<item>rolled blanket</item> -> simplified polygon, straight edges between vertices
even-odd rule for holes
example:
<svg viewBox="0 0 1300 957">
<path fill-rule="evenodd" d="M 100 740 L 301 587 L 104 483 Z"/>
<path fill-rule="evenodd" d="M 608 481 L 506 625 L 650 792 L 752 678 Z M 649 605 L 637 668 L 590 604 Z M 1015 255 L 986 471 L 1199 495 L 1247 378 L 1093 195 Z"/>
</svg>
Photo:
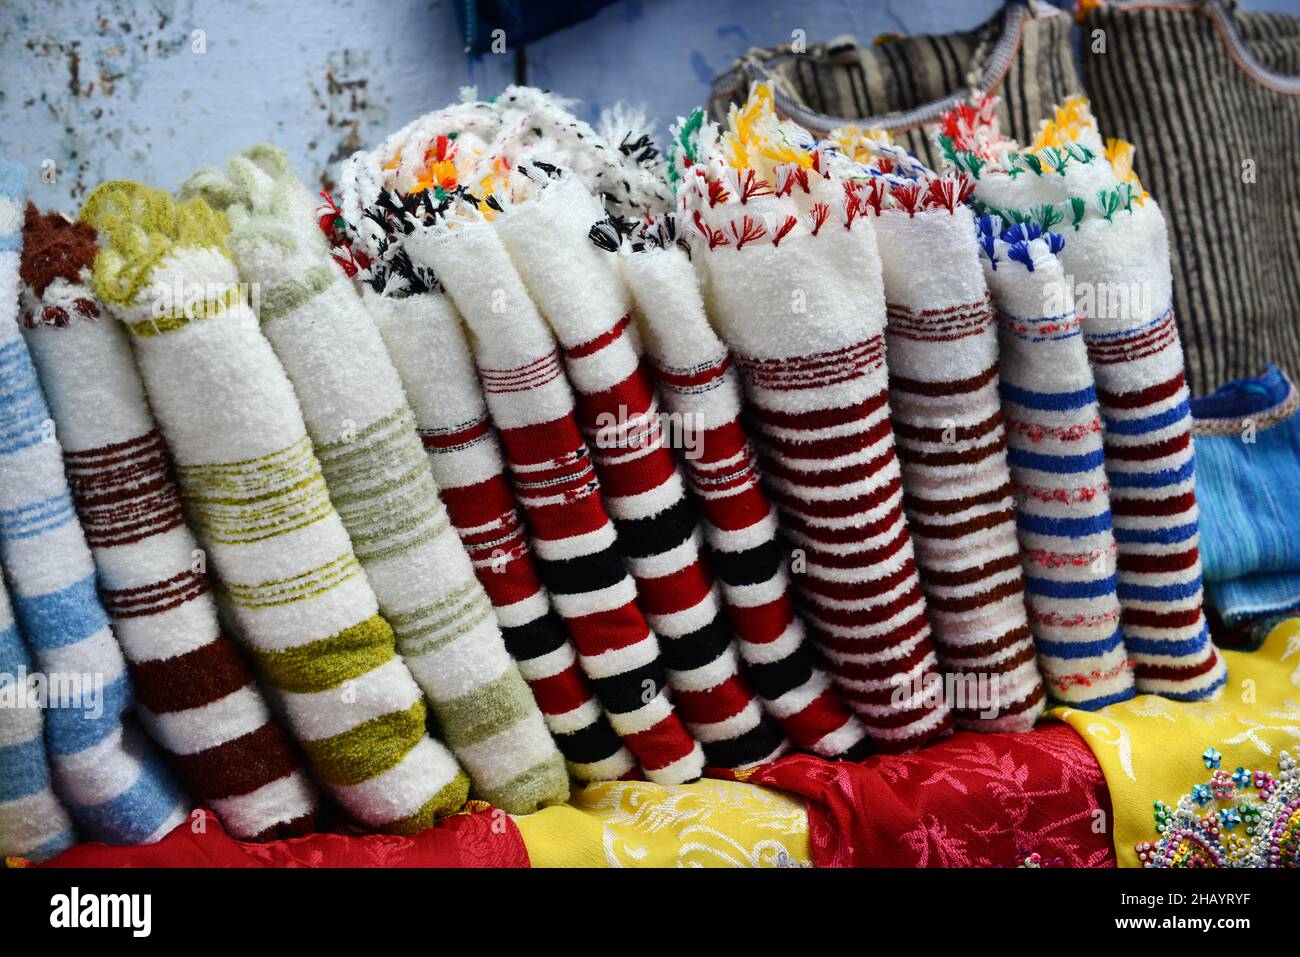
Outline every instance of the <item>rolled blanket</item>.
<svg viewBox="0 0 1300 957">
<path fill-rule="evenodd" d="M 463 805 L 469 782 L 448 751 L 425 733 L 426 707 L 419 687 L 394 649 L 394 638 L 331 502 L 291 384 L 263 335 L 224 247 L 226 220 L 199 199 L 179 206 L 164 192 L 117 180 L 101 185 L 87 200 L 82 214 L 110 244 L 96 258 L 93 276 L 97 293 L 129 331 L 147 394 L 175 460 L 183 500 L 217 573 L 222 598 L 263 682 L 274 690 L 288 725 L 302 744 L 314 772 L 354 819 L 373 829 L 411 834 Z"/>
<path fill-rule="evenodd" d="M 32 362 L 19 330 L 17 308 L 25 172 L 19 167 L 0 163 L 0 557 L 11 588 L 16 618 L 49 690 L 45 729 L 56 790 L 84 838 L 118 845 L 155 842 L 184 820 L 190 805 L 157 751 L 126 714 L 132 705 L 132 690 L 121 651 L 97 594 L 94 565 L 75 512 L 63 470 L 62 454 Z"/>
<path fill-rule="evenodd" d="M 980 244 L 999 322 L 1002 407 L 1009 441 L 1008 459 L 1017 499 L 1017 518 L 1029 616 L 1048 693 L 1056 700 L 1090 710 L 1134 696 L 1133 674 L 1123 641 L 1114 562 L 1115 548 L 1095 388 L 1064 273 L 1055 253 L 1063 241 L 1059 235 L 1019 226 L 1004 229 L 997 217 L 985 216 L 980 220 Z"/>
<path fill-rule="evenodd" d="M 1118 586 L 1128 653 L 1133 659 L 1138 690 L 1190 701 L 1216 695 L 1226 683 L 1226 666 L 1211 641 L 1204 616 L 1191 423 L 1182 352 L 1173 314 L 1168 235 L 1162 214 L 1133 173 L 1133 147 L 1119 140 L 1102 141 L 1085 99 L 1076 97 L 1059 108 L 1054 119 L 1045 123 L 1029 153 L 1011 153 L 981 175 L 976 196 L 1005 218 L 1044 229 L 1068 220 L 1074 231 L 1060 254 L 1073 293 L 1098 390 L 1118 554 Z"/>
<path fill-rule="evenodd" d="M 44 712 L 38 677 L 31 673 L 29 656 L 15 625 L 7 592 L 0 577 L 0 858 L 18 856 L 37 863 L 52 857 L 76 843 L 72 821 L 52 790 L 49 761 L 44 736 Z"/>
<path fill-rule="evenodd" d="M 29 204 L 25 224 L 23 330 L 45 390 L 64 449 L 64 462 L 75 504 L 100 576 L 100 591 L 127 660 L 145 727 L 165 750 L 191 796 L 214 810 L 229 833 L 244 839 L 264 840 L 294 836 L 316 830 L 316 797 L 289 737 L 274 723 L 242 657 L 221 630 L 207 575 L 194 567 L 196 544 L 185 522 L 168 455 L 144 395 L 125 330 L 101 315 L 100 303 L 87 283 L 96 252 L 95 229 L 55 214 L 41 215 Z"/>
<path fill-rule="evenodd" d="M 499 439 L 492 425 L 461 320 L 429 270 L 412 262 L 403 245 L 407 225 L 393 214 L 402 208 L 396 193 L 382 192 L 376 205 L 368 205 L 383 176 L 372 154 L 358 153 L 343 168 L 344 205 L 352 211 L 350 219 L 327 197 L 319 223 L 335 248 L 335 261 L 367 284 L 365 302 L 380 329 L 408 392 L 434 475 L 442 484 L 448 512 L 496 609 L 508 647 L 532 689 L 573 775 L 584 780 L 614 779 L 637 773 L 632 755 L 623 746 L 578 665 L 573 644 L 540 578 L 505 470 Z"/>
<path fill-rule="evenodd" d="M 660 415 L 655 387 L 641 356 L 629 296 L 621 276 L 618 258 L 596 247 L 588 237 L 593 224 L 605 217 L 600 204 L 575 177 L 568 175 L 547 184 L 536 196 L 511 205 L 496 221 L 497 230 L 532 295 L 562 345 L 566 370 L 577 395 L 576 419 L 590 445 L 601 492 L 617 533 L 617 548 L 636 581 L 638 601 L 659 641 L 675 704 L 692 735 L 703 744 L 706 762 L 719 767 L 747 767 L 775 759 L 786 747 L 783 736 L 739 674 L 735 640 L 710 573 L 701 558 L 702 535 Z"/>
<path fill-rule="evenodd" d="M 225 210 L 232 223 L 227 241 L 245 282 L 261 287 L 259 319 L 296 392 L 329 492 L 386 619 L 393 625 L 399 651 L 430 702 L 439 733 L 467 769 L 474 795 L 512 813 L 524 814 L 567 799 L 569 778 L 529 689 L 506 650 L 492 607 L 449 520 L 415 429 L 415 420 L 383 341 L 319 231 L 310 198 L 279 149 L 262 145 L 230 159 L 228 176 L 214 169 L 199 170 L 182 188 Z"/>
<path fill-rule="evenodd" d="M 422 440 L 449 515 L 468 552 L 483 587 L 492 601 L 507 647 L 532 690 L 548 726 L 574 777 L 582 781 L 619 779 L 635 769 L 634 759 L 621 743 L 578 666 L 576 653 L 539 577 L 505 471 L 499 440 L 488 418 L 481 388 L 458 315 L 443 294 L 431 291 L 398 298 L 380 295 L 367 288 L 364 298 L 404 384 Z"/>
<path fill-rule="evenodd" d="M 636 588 L 616 549 L 616 532 L 602 502 L 590 453 L 575 419 L 573 395 L 565 378 L 553 336 L 538 313 L 499 238 L 487 221 L 471 221 L 420 247 L 418 254 L 431 264 L 472 330 L 472 343 L 488 405 L 503 442 L 517 497 L 527 517 L 542 575 L 578 649 L 581 663 L 616 729 L 651 781 L 674 784 L 699 777 L 703 766 L 702 750 L 686 731 L 667 694 L 664 665 L 657 642 L 636 602 Z"/>
<path fill-rule="evenodd" d="M 672 245 L 630 253 L 624 259 L 624 274 L 635 297 L 644 344 L 668 412 L 693 432 L 694 453 L 682 456 L 710 552 L 749 681 L 763 699 L 766 708 L 796 745 L 825 757 L 857 760 L 870 748 L 864 727 L 839 699 L 807 638 L 804 623 L 794 612 L 786 554 L 777 539 L 777 517 L 760 484 L 754 454 L 740 420 L 742 400 L 740 383 L 729 353 L 708 322 L 692 266 L 682 248 Z"/>
<path fill-rule="evenodd" d="M 904 497 L 937 649 L 960 726 L 976 730 L 1028 730 L 1037 718 L 1044 696 L 1025 608 L 1024 583 L 1015 526 L 1015 500 L 1006 458 L 1006 438 L 998 391 L 998 342 L 970 210 L 965 204 L 974 184 L 965 173 L 950 171 L 941 176 L 894 142 L 887 132 L 846 127 L 831 131 L 829 142 L 846 177 L 862 180 L 863 198 L 875 218 L 887 305 L 887 353 L 894 426 L 902 468 Z M 916 268 L 927 261 L 937 268 Z"/>
<path fill-rule="evenodd" d="M 1192 424 L 1182 350 L 1174 320 L 1167 229 L 1157 204 L 1149 198 L 1116 223 L 1101 217 L 1084 222 L 1062 251 L 1062 263 L 1075 282 L 1076 300 L 1097 385 L 1102 416 L 1116 540 L 1119 547 L 1119 586 L 1127 649 L 1134 661 L 1137 690 L 1186 701 L 1219 695 L 1227 682 L 1226 664 L 1210 639 L 1204 614 Z M 1094 295 L 1079 295 L 1079 289 L 1090 287 Z"/>
<path fill-rule="evenodd" d="M 997 333 L 968 206 L 960 205 L 964 176 L 931 179 L 918 187 L 947 198 L 918 211 L 897 204 L 917 187 L 903 187 L 875 219 L 887 305 L 887 350 L 890 396 L 907 513 L 939 659 L 960 700 L 953 701 L 958 725 L 980 731 L 1026 731 L 1041 712 L 1044 696 L 1025 608 L 1025 586 L 1015 522 L 1015 508 L 999 394 Z M 918 268 L 929 261 L 936 269 Z"/>
<path fill-rule="evenodd" d="M 699 527 L 711 547 L 706 566 L 719 578 L 742 658 L 752 657 L 740 673 L 766 697 L 765 708 L 798 745 L 837 757 L 853 757 L 866 751 L 865 731 L 837 697 L 804 637 L 803 623 L 794 618 L 784 554 L 775 541 L 775 516 L 760 489 L 747 437 L 738 421 L 740 391 L 725 348 L 709 328 L 689 262 L 678 248 L 671 254 L 654 258 L 656 281 L 642 269 L 638 308 L 657 313 L 664 335 L 656 346 L 689 367 L 692 387 L 676 391 L 672 380 L 646 364 L 636 391 L 667 403 L 667 430 L 640 434 L 672 436 L 682 476 L 691 475 L 695 503 L 705 513 Z M 607 215 L 589 227 L 587 235 L 600 249 L 635 253 L 621 258 L 625 280 L 646 257 L 639 254 L 671 245 L 678 236 L 666 166 L 654 144 L 653 130 L 643 113 L 620 104 L 602 113 L 599 132 L 571 112 L 569 103 L 554 94 L 531 88 L 509 87 L 493 102 L 503 113 L 502 127 L 513 132 L 508 142 L 496 141 L 517 168 L 527 169 L 529 158 L 551 157 L 599 199 Z M 554 251 L 585 264 L 599 279 L 594 300 L 584 285 L 581 295 L 564 296 L 573 269 L 539 269 L 525 279 L 553 287 L 548 299 L 563 315 L 549 318 L 563 340 L 566 327 L 575 338 L 590 321 L 570 301 L 588 299 L 595 315 L 623 298 L 609 267 L 587 250 Z M 626 346 L 641 349 L 640 337 L 630 330 L 592 355 L 569 363 L 611 368 L 627 363 Z M 592 205 L 586 200 L 567 210 L 568 244 L 581 243 L 582 210 Z M 550 234 L 544 243 L 529 246 L 522 254 L 543 260 L 553 253 Z M 631 377 L 623 385 L 580 403 L 580 409 L 605 396 L 627 395 Z M 698 364 L 701 354 L 720 356 L 728 364 L 707 369 Z M 710 696 L 735 695 L 737 682 L 720 682 Z M 689 696 L 678 695 L 685 716 L 696 735 Z M 674 315 L 682 300 L 697 313 L 680 319 Z M 631 423 L 627 408 L 602 413 Z M 707 520 L 710 515 L 723 520 L 727 530 Z M 747 587 L 728 588 L 727 576 Z M 641 331 L 654 336 L 641 315 Z M 592 382 L 592 371 L 574 379 Z M 682 685 L 670 671 L 670 684 Z M 643 593 L 654 584 L 640 582 Z"/>
<path fill-rule="evenodd" d="M 875 236 L 857 191 L 830 173 L 826 156 L 805 131 L 777 120 L 768 89 L 759 85 L 744 108 L 733 110 L 724 142 L 698 112 L 678 127 L 673 168 L 697 247 L 709 274 L 709 312 L 741 369 L 748 393 L 750 415 L 759 431 L 765 477 L 792 547 L 792 573 L 808 622 L 842 694 L 859 715 L 878 749 L 900 751 L 916 747 L 950 730 L 953 718 L 944 693 L 902 504 L 901 480 L 889 414 L 884 348 L 885 307 Z"/>
<path fill-rule="evenodd" d="M 635 587 L 614 550 L 614 531 L 600 498 L 588 451 L 574 420 L 572 394 L 560 368 L 554 338 L 543 322 L 487 218 L 501 208 L 493 195 L 471 196 L 459 180 L 485 147 L 475 134 L 454 131 L 427 134 L 398 156 L 357 153 L 344 168 L 344 207 L 348 217 L 371 237 L 401 286 L 415 281 L 429 288 L 440 281 L 469 326 L 475 360 L 514 480 L 516 498 L 528 520 L 541 575 L 613 726 L 651 779 L 668 784 L 698 777 L 702 769 L 702 751 L 687 733 L 667 696 L 658 646 L 635 602 Z M 400 246 L 384 237 L 403 233 Z M 455 228 L 448 228 L 448 213 L 456 215 Z"/>
</svg>

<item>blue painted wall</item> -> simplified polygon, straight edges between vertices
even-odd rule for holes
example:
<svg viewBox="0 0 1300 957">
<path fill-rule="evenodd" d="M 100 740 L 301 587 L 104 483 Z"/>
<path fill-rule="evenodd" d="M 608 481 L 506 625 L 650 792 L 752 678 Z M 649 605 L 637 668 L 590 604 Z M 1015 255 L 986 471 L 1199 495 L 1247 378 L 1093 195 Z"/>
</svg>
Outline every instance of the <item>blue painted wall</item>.
<svg viewBox="0 0 1300 957">
<path fill-rule="evenodd" d="M 516 52 L 468 58 L 462 49 L 450 0 L 149 0 L 0 0 L 0 153 L 37 169 L 49 161 L 55 166 L 54 182 L 34 184 L 38 203 L 70 211 L 102 179 L 127 176 L 172 189 L 198 165 L 221 162 L 232 152 L 265 139 L 286 147 L 303 177 L 329 185 L 337 160 L 475 85 L 487 96 L 516 78 Z M 939 32 L 976 26 L 994 12 L 998 0 L 621 0 L 591 19 L 527 46 L 524 62 L 528 81 L 581 99 L 587 117 L 621 99 L 645 103 L 663 127 L 707 98 L 709 80 L 750 47 L 786 43 L 797 28 L 812 42 L 850 33 L 865 43 L 879 33 Z M 1250 0 L 1244 7 L 1300 12 L 1300 0 Z"/>
</svg>

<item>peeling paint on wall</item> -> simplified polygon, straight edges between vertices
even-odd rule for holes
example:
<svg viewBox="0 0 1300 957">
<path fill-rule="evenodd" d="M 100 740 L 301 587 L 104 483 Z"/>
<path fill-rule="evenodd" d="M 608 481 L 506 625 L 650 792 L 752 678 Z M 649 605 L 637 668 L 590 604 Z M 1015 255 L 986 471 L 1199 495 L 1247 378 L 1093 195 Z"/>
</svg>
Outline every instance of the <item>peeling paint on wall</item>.
<svg viewBox="0 0 1300 957">
<path fill-rule="evenodd" d="M 450 5 L 426 0 L 391 0 L 382 4 L 344 0 L 327 3 L 179 0 L 18 3 L 0 0 L 0 154 L 53 174 L 53 181 L 32 181 L 35 201 L 70 212 L 103 178 L 130 177 L 172 189 L 198 166 L 223 162 L 232 152 L 265 140 L 285 147 L 303 178 L 331 189 L 340 159 L 378 141 L 393 128 L 450 99 L 467 83 L 495 91 L 513 80 L 513 65 L 495 57 L 468 60 L 461 51 Z"/>
<path fill-rule="evenodd" d="M 0 95 L 0 118 L 7 129 L 19 131 L 17 147 L 6 150 L 42 172 L 61 193 L 76 201 L 105 176 L 104 160 L 124 148 L 132 162 L 142 159 L 140 141 L 151 137 L 153 125 L 148 115 L 144 68 L 148 62 L 177 56 L 188 47 L 192 3 L 156 2 L 144 5 L 127 2 L 55 3 L 19 8 L 0 32 L 0 48 L 6 68 Z M 23 115 L 10 119 L 16 104 Z"/>
<path fill-rule="evenodd" d="M 389 113 L 384 104 L 383 71 L 372 71 L 369 51 L 346 50 L 330 52 L 325 61 L 323 80 L 312 84 L 311 88 L 317 110 L 323 113 L 326 132 L 323 138 L 328 150 L 320 177 L 322 188 L 332 190 L 336 187 L 334 171 L 342 160 L 368 145 L 364 133 L 371 129 L 387 129 Z M 318 138 L 310 147 L 316 151 L 322 138 Z"/>
</svg>

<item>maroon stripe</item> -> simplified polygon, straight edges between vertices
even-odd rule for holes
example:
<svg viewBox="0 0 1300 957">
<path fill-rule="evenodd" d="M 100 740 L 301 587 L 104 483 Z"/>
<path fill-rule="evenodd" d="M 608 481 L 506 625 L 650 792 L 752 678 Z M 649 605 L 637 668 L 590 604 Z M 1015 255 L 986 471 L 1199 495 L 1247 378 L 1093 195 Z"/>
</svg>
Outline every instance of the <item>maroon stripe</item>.
<svg viewBox="0 0 1300 957">
<path fill-rule="evenodd" d="M 187 569 L 172 578 L 145 586 L 128 589 L 101 589 L 101 595 L 105 609 L 114 618 L 131 618 L 157 614 L 179 606 L 209 591 L 209 583 L 206 576 Z"/>
<path fill-rule="evenodd" d="M 1024 697 L 996 710 L 995 718 L 1007 717 L 1025 712 L 1040 705 L 1045 697 L 1045 692 L 1041 685 L 1035 685 L 1033 689 Z M 984 720 L 989 720 L 980 709 L 963 708 L 956 711 L 957 717 L 973 721 Z"/>
<path fill-rule="evenodd" d="M 1086 344 L 1090 354 L 1113 355 L 1142 348 L 1168 334 L 1174 327 L 1172 316 L 1145 330 L 1128 334 L 1120 338 L 1105 340 L 1094 340 Z"/>
<path fill-rule="evenodd" d="M 974 517 L 963 521 L 949 524 L 933 524 L 913 518 L 908 522 L 914 536 L 944 541 L 952 541 L 974 533 L 987 531 L 1001 524 L 1014 522 L 1015 508 L 1007 508 Z"/>
<path fill-rule="evenodd" d="M 1127 552 L 1119 554 L 1118 567 L 1119 571 L 1145 573 L 1165 573 L 1181 571 L 1192 567 L 1197 562 L 1199 555 L 1198 548 L 1194 547 L 1182 552 L 1160 555 L 1136 555 Z"/>
<path fill-rule="evenodd" d="M 988 657 L 1022 642 L 1030 641 L 1032 636 L 1029 625 L 1025 624 L 1016 627 L 998 638 L 961 646 L 945 646 L 943 653 L 945 660 L 951 663 L 956 663 Z M 1031 643 L 1030 648 L 1031 654 L 1036 653 Z"/>
<path fill-rule="evenodd" d="M 1145 517 L 1178 515 L 1195 507 L 1196 501 L 1194 492 L 1188 492 L 1159 499 L 1112 497 L 1111 508 L 1114 515 L 1126 517 Z"/>
<path fill-rule="evenodd" d="M 796 546 L 804 551 L 808 559 L 815 564 L 823 567 L 841 569 L 868 568 L 887 560 L 897 553 L 911 540 L 905 523 L 900 523 L 894 537 L 887 542 L 874 548 L 846 553 L 833 552 L 813 545 L 804 545 Z M 901 517 L 902 511 L 900 505 L 892 509 L 882 524 L 891 525 Z"/>
<path fill-rule="evenodd" d="M 275 825 L 260 833 L 248 839 L 250 843 L 264 843 L 324 832 L 328 829 L 321 826 L 318 821 L 318 811 L 314 808 L 310 811 L 292 820 Z"/>
<path fill-rule="evenodd" d="M 974 673 L 993 675 L 1006 674 L 1035 658 L 1037 651 L 1027 637 L 1022 643 L 1022 647 L 1013 654 L 1004 659 L 992 664 L 977 666 L 971 669 Z M 962 659 L 945 655 L 945 660 L 949 666 L 946 670 L 952 671 L 957 670 Z"/>
<path fill-rule="evenodd" d="M 765 451 L 774 451 L 790 457 L 805 459 L 828 459 L 864 451 L 877 443 L 889 434 L 891 427 L 890 420 L 886 416 L 868 429 L 843 435 L 814 439 L 792 439 L 787 437 L 764 434 L 762 442 Z"/>
<path fill-rule="evenodd" d="M 940 587 L 958 587 L 972 585 L 990 576 L 1015 568 L 1019 568 L 1021 564 L 1020 556 L 1016 553 L 1006 555 L 991 559 L 983 564 L 953 571 L 933 569 L 927 569 L 924 577 L 928 585 Z"/>
<path fill-rule="evenodd" d="M 178 775 L 191 793 L 200 796 L 205 800 L 218 800 L 250 793 L 274 781 L 288 777 L 299 765 L 286 735 L 277 726 L 267 723 L 243 736 L 194 754 L 172 756 Z"/>
<path fill-rule="evenodd" d="M 922 640 L 903 657 L 886 659 L 870 662 L 830 662 L 828 666 L 833 674 L 845 679 L 861 681 L 878 681 L 888 679 L 892 676 L 909 671 L 921 662 L 931 650 L 929 643 Z M 859 699 L 872 700 L 876 703 L 884 703 L 889 701 L 895 689 L 891 687 L 872 692 L 858 690 L 856 694 L 880 697 Z"/>
<path fill-rule="evenodd" d="M 900 304 L 892 303 L 887 303 L 887 314 L 896 315 L 919 319 L 924 319 L 967 314 L 974 314 L 990 308 L 990 299 L 987 296 L 973 303 L 965 303 L 941 308 L 916 310 Z"/>
<path fill-rule="evenodd" d="M 1140 680 L 1161 680 L 1184 681 L 1199 677 L 1214 669 L 1218 661 L 1217 651 L 1211 646 L 1209 655 L 1201 662 L 1191 665 L 1150 664 L 1135 662 L 1134 669 L 1135 677 Z"/>
<path fill-rule="evenodd" d="M 955 427 L 951 429 L 913 425 L 899 419 L 896 411 L 894 425 L 895 434 L 901 438 L 912 441 L 948 444 L 963 441 L 972 441 L 994 432 L 1003 424 L 1002 410 L 998 410 L 980 422 L 970 426 Z"/>
<path fill-rule="evenodd" d="M 892 336 L 919 342 L 954 342 L 984 332 L 988 325 L 988 321 L 978 321 L 952 327 L 952 331 L 946 332 L 941 332 L 937 330 L 919 330 L 896 324 L 891 324 L 889 331 Z"/>
<path fill-rule="evenodd" d="M 750 416 L 760 423 L 771 427 L 804 430 L 814 430 L 841 426 L 864 419 L 886 404 L 889 390 L 883 389 L 872 396 L 851 406 L 790 412 L 767 409 L 756 403 L 749 403 L 748 410 Z"/>
<path fill-rule="evenodd" d="M 848 601 L 865 600 L 880 596 L 897 587 L 916 574 L 916 566 L 914 560 L 908 559 L 896 570 L 886 575 L 858 581 L 835 581 L 817 577 L 811 573 L 802 574 L 798 578 L 799 586 L 805 593 L 823 598 Z"/>
<path fill-rule="evenodd" d="M 879 654 L 912 638 L 927 627 L 928 623 L 922 610 L 907 621 L 882 635 L 867 637 L 847 638 L 827 632 L 814 621 L 808 622 L 810 632 L 819 646 L 829 650 L 845 654 L 860 654 L 864 655 Z M 862 622 L 852 622 L 851 625 L 858 625 Z"/>
<path fill-rule="evenodd" d="M 932 713 L 936 709 L 930 704 L 924 702 L 916 706 L 906 709 L 896 709 L 881 715 L 870 715 L 860 714 L 861 718 L 872 727 L 879 729 L 891 729 L 904 727 L 917 721 Z M 841 688 L 841 693 L 847 700 L 861 704 L 876 705 L 888 704 L 892 701 L 893 689 L 886 690 L 882 701 L 880 693 L 863 691 L 849 688 Z M 895 743 L 872 740 L 877 746 L 877 750 L 882 750 Z"/>
<path fill-rule="evenodd" d="M 835 500 L 808 500 L 795 493 L 776 487 L 770 488 L 770 495 L 773 500 L 807 517 L 829 519 L 853 517 L 880 506 L 901 489 L 900 479 L 894 479 L 872 492 L 852 498 Z M 892 448 L 887 455 L 893 456 Z"/>
<path fill-rule="evenodd" d="M 745 369 L 781 371 L 789 370 L 798 371 L 820 370 L 853 360 L 864 354 L 879 350 L 883 344 L 883 336 L 878 335 L 834 350 L 789 357 L 752 357 L 737 355 L 737 361 Z"/>
<path fill-rule="evenodd" d="M 924 452 L 900 446 L 899 451 L 900 458 L 909 464 L 933 467 L 949 467 L 961 465 L 973 465 L 1003 453 L 1006 443 L 1006 437 L 1003 432 L 991 443 L 960 451 L 944 452 Z"/>
<path fill-rule="evenodd" d="M 1120 393 L 1097 390 L 1099 400 L 1102 405 L 1112 408 L 1127 409 L 1140 408 L 1170 398 L 1179 392 L 1185 385 L 1184 373 L 1180 371 L 1176 376 L 1164 382 L 1136 391 Z"/>
<path fill-rule="evenodd" d="M 921 515 L 954 515 L 978 506 L 997 504 L 1014 497 L 1012 485 L 1009 480 L 1002 485 L 992 490 L 960 498 L 950 499 L 936 499 L 904 493 L 904 502 L 909 512 Z"/>
<path fill-rule="evenodd" d="M 156 428 L 134 438 L 89 449 L 79 451 L 65 450 L 64 455 L 65 460 L 79 465 L 85 463 L 92 465 L 97 464 L 99 459 L 117 460 L 134 457 L 134 450 L 141 447 L 159 444 L 161 440 L 160 434 Z M 130 455 L 124 455 L 119 453 L 130 453 Z"/>
<path fill-rule="evenodd" d="M 1155 611 L 1146 609 L 1128 608 L 1123 611 L 1124 625 L 1154 628 L 1178 628 L 1191 627 L 1199 622 L 1201 614 L 1201 607 L 1176 611 Z"/>
<path fill-rule="evenodd" d="M 1140 337 L 1112 344 L 1098 345 L 1088 345 L 1087 350 L 1090 361 L 1094 364 L 1113 364 L 1141 359 L 1161 352 L 1175 341 L 1175 330 L 1172 321 Z"/>
<path fill-rule="evenodd" d="M 1109 440 L 1105 445 L 1105 454 L 1108 459 L 1119 461 L 1148 461 L 1168 456 L 1186 450 L 1191 440 L 1190 430 L 1158 442 L 1135 445 L 1122 445 Z"/>
<path fill-rule="evenodd" d="M 247 686 L 252 679 L 247 667 L 232 643 L 218 635 L 214 640 L 190 652 L 169 658 L 131 664 L 130 668 L 138 700 L 154 714 L 174 713 L 207 705 Z"/>
<path fill-rule="evenodd" d="M 1018 573 L 1015 577 L 986 591 L 966 596 L 951 597 L 928 595 L 929 607 L 933 610 L 950 613 L 968 612 L 1023 592 L 1023 577 Z"/>
<path fill-rule="evenodd" d="M 890 374 L 890 388 L 902 390 L 924 396 L 936 398 L 949 396 L 959 393 L 977 391 L 992 382 L 998 376 L 998 365 L 995 363 L 983 371 L 965 379 L 930 382 Z"/>
<path fill-rule="evenodd" d="M 892 445 L 865 461 L 841 467 L 795 467 L 765 455 L 763 459 L 763 470 L 766 475 L 786 481 L 803 488 L 836 488 L 874 476 L 887 466 L 897 455 Z M 888 421 L 883 425 L 888 432 Z"/>
<path fill-rule="evenodd" d="M 1158 354 L 1174 342 L 1174 337 L 1171 333 L 1164 341 L 1145 351 L 1129 354 L 1117 354 L 1113 356 L 1103 356 L 1099 355 L 1095 357 L 1090 353 L 1089 359 L 1096 365 L 1125 363 L 1137 361 Z"/>
<path fill-rule="evenodd" d="M 843 653 L 864 654 L 877 654 L 895 645 L 902 639 L 914 635 L 918 629 L 913 627 L 913 621 L 924 627 L 927 623 L 924 614 L 924 600 L 918 583 L 909 589 L 889 602 L 861 609 L 839 609 L 822 605 L 811 599 L 805 599 L 804 603 L 815 617 L 827 624 L 849 628 L 875 625 L 914 605 L 919 605 L 920 609 L 914 618 L 881 635 L 846 637 L 827 635 L 826 647 Z"/>
</svg>

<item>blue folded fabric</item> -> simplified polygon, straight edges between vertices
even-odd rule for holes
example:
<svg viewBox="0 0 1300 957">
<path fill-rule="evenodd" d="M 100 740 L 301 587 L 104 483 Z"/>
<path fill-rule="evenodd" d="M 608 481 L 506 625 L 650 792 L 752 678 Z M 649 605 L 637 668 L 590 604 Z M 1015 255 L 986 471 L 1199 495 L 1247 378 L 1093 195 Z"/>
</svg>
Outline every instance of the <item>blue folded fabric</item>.
<svg viewBox="0 0 1300 957">
<path fill-rule="evenodd" d="M 1201 512 L 1201 556 L 1207 584 L 1213 603 L 1228 626 L 1238 627 L 1262 617 L 1300 610 L 1300 415 L 1300 393 L 1280 369 L 1270 364 L 1260 377 L 1232 381 L 1208 397 L 1191 400 L 1198 477 L 1196 493 Z"/>
</svg>

